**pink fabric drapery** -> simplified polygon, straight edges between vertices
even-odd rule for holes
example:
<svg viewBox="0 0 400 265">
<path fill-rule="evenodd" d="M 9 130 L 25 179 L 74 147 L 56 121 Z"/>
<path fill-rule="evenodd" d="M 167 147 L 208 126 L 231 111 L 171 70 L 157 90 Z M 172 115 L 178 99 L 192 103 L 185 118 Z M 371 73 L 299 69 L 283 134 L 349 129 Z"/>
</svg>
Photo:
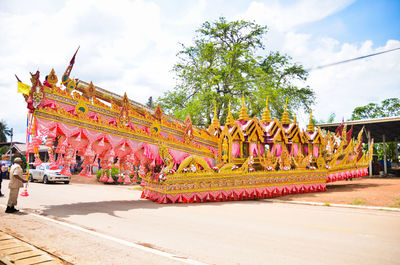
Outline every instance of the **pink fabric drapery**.
<svg viewBox="0 0 400 265">
<path fill-rule="evenodd" d="M 185 152 L 172 149 L 168 149 L 169 154 L 171 155 L 173 159 L 175 164 L 180 164 L 183 160 L 189 156 L 190 156 L 189 154 Z"/>
<path fill-rule="evenodd" d="M 206 157 L 203 157 L 207 163 L 210 167 L 211 168 L 214 166 L 213 163 L 210 158 Z"/>
<path fill-rule="evenodd" d="M 240 156 L 240 144 L 237 142 L 233 142 L 232 147 L 232 153 L 235 158 L 239 158 Z"/>
<path fill-rule="evenodd" d="M 251 143 L 250 146 L 250 155 L 252 155 L 254 157 L 258 156 L 259 152 L 258 150 L 258 146 L 257 143 Z"/>
<path fill-rule="evenodd" d="M 276 143 L 275 146 L 275 151 L 276 157 L 280 157 L 280 156 L 282 152 L 282 147 L 280 143 Z"/>
<path fill-rule="evenodd" d="M 140 159 L 144 158 L 148 160 L 152 160 L 156 162 L 154 163 L 161 164 L 162 164 L 162 160 L 160 156 L 159 155 L 159 150 L 158 146 L 146 143 L 142 143 L 142 145 L 141 143 L 136 151 L 135 150 L 135 155 Z"/>
<path fill-rule="evenodd" d="M 305 146 L 303 147 L 305 156 L 309 155 L 308 154 L 308 148 L 309 147 Z"/>
<path fill-rule="evenodd" d="M 313 155 L 314 157 L 318 157 L 319 155 L 319 149 L 317 145 L 316 144 L 313 148 Z"/>
<path fill-rule="evenodd" d="M 299 149 L 299 147 L 297 143 L 293 143 L 293 147 L 292 151 L 293 149 L 292 156 L 297 156 Z"/>
</svg>

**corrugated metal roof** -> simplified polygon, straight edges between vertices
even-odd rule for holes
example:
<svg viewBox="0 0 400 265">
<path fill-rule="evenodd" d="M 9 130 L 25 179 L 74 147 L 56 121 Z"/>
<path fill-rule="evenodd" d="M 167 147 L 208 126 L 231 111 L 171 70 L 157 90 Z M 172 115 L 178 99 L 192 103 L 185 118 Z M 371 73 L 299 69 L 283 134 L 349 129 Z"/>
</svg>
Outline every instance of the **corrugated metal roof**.
<svg viewBox="0 0 400 265">
<path fill-rule="evenodd" d="M 348 131 L 353 124 L 354 127 L 352 137 L 355 137 L 362 128 L 365 127 L 366 132 L 369 131 L 371 135 L 375 142 L 383 142 L 383 135 L 385 135 L 385 141 L 387 142 L 400 141 L 400 116 L 395 116 L 393 117 L 388 117 L 372 119 L 357 120 L 344 122 L 344 124 L 347 124 L 347 129 Z M 326 124 L 321 124 L 317 125 L 319 128 L 327 130 L 334 132 L 341 123 L 330 123 Z"/>
</svg>

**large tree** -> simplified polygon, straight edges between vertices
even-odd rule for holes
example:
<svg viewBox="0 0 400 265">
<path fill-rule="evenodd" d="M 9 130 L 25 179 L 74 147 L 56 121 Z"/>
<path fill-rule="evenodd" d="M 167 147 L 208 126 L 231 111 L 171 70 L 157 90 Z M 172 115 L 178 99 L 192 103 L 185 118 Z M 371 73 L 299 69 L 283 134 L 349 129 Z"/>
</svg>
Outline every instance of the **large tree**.
<svg viewBox="0 0 400 265">
<path fill-rule="evenodd" d="M 0 142 L 7 142 L 7 136 L 11 136 L 11 131 L 8 127 L 5 121 L 3 120 L 1 120 L 0 123 Z"/>
<path fill-rule="evenodd" d="M 237 117 L 240 106 L 242 94 L 245 96 L 250 116 L 256 116 L 260 117 L 265 105 L 265 99 L 269 95 L 272 114 L 280 117 L 283 110 L 285 98 L 289 98 L 288 110 L 295 110 L 301 108 L 307 109 L 314 101 L 314 92 L 308 87 L 299 87 L 293 84 L 295 80 L 305 81 L 307 73 L 301 66 L 291 63 L 291 58 L 278 52 L 271 52 L 267 54 L 264 50 L 263 38 L 267 32 L 267 28 L 248 21 L 238 21 L 228 22 L 225 17 L 213 22 L 205 22 L 198 30 L 192 46 L 186 46 L 182 44 L 182 49 L 178 54 L 178 61 L 173 68 L 177 78 L 177 84 L 173 90 L 165 93 L 158 101 L 166 112 L 182 119 L 189 113 L 195 125 L 209 125 L 214 113 L 214 103 L 217 107 L 217 115 L 223 124 L 227 116 L 229 100 L 231 102 L 233 115 Z"/>
</svg>

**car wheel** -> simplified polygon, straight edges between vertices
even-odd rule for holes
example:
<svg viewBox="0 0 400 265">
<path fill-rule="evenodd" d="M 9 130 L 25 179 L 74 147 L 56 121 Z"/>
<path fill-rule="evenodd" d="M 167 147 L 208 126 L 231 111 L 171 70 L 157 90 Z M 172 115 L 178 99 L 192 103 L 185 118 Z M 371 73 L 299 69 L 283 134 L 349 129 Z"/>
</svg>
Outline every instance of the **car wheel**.
<svg viewBox="0 0 400 265">
<path fill-rule="evenodd" d="M 49 184 L 48 177 L 45 175 L 43 178 L 43 183 L 45 184 Z"/>
<path fill-rule="evenodd" d="M 34 180 L 32 174 L 30 174 L 29 177 L 29 182 L 34 182 Z"/>
<path fill-rule="evenodd" d="M 69 184 L 71 182 L 69 181 L 64 181 L 65 184 Z"/>
</svg>

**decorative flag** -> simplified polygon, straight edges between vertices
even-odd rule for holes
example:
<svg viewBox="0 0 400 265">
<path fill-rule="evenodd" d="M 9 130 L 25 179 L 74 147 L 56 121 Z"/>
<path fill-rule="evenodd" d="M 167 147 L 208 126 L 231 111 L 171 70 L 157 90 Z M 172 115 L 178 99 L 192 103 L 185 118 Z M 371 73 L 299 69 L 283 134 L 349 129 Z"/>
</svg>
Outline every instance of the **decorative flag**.
<svg viewBox="0 0 400 265">
<path fill-rule="evenodd" d="M 352 125 L 350 130 L 347 132 L 346 137 L 347 143 L 349 143 L 350 142 L 353 130 L 353 125 Z"/>
<path fill-rule="evenodd" d="M 18 85 L 17 92 L 20 93 L 25 94 L 23 95 L 28 95 L 31 88 L 30 86 L 18 81 Z"/>
<path fill-rule="evenodd" d="M 335 135 L 338 136 L 342 135 L 343 128 L 344 126 L 343 121 L 337 128 L 335 131 Z"/>
</svg>

